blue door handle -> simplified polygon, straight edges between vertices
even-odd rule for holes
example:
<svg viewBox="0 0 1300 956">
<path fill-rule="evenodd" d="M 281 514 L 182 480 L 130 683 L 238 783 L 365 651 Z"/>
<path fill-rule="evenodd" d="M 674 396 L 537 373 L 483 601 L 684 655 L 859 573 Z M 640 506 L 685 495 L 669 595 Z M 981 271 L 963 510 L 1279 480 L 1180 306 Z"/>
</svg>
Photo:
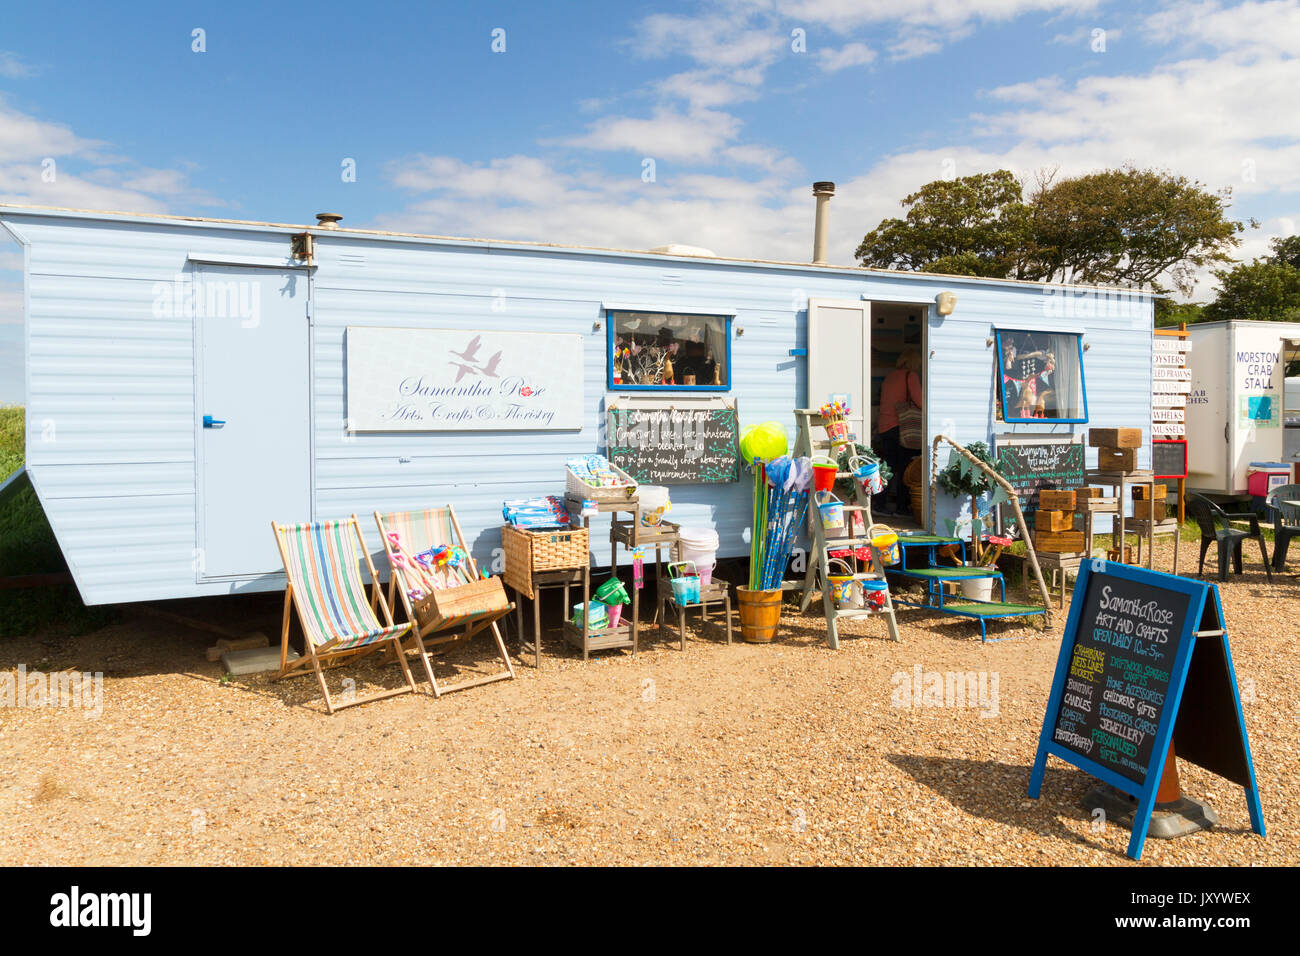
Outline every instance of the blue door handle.
<svg viewBox="0 0 1300 956">
<path fill-rule="evenodd" d="M 218 428 L 224 426 L 226 420 L 215 419 L 213 416 L 204 414 L 202 422 L 204 428 Z"/>
</svg>

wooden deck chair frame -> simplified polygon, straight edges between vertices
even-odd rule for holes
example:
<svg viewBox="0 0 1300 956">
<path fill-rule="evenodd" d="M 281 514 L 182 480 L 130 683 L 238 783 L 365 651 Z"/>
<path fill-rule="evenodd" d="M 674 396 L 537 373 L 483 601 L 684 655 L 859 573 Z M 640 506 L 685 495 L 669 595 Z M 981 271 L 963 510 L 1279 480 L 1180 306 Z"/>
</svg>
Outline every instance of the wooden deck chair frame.
<svg viewBox="0 0 1300 956">
<path fill-rule="evenodd" d="M 388 601 L 396 607 L 394 593 L 399 595 L 408 620 L 414 624 L 402 649 L 418 653 L 435 696 L 515 677 L 512 663 L 506 649 L 498 622 L 514 611 L 514 602 L 508 603 L 505 609 L 463 621 L 454 621 L 450 624 L 444 619 L 422 615 L 410 598 L 411 585 L 405 578 L 400 560 L 394 563 L 394 555 L 398 553 L 389 535 L 396 530 L 391 519 L 400 517 L 408 528 L 419 520 L 428 529 L 435 521 L 444 524 L 442 540 L 423 539 L 407 542 L 406 551 L 418 553 L 439 545 L 457 545 L 466 552 L 471 579 L 479 578 L 478 568 L 464 541 L 463 534 L 451 504 L 444 507 L 417 512 L 373 513 L 390 566 Z M 498 653 L 505 666 L 504 672 L 469 679 L 453 684 L 439 683 L 433 672 L 431 647 L 444 651 L 469 639 L 489 627 L 494 635 Z"/>
<path fill-rule="evenodd" d="M 327 712 L 331 715 L 341 709 L 390 697 L 417 692 L 414 679 L 404 654 L 400 653 L 402 636 L 411 630 L 411 626 L 395 624 L 355 513 L 350 518 L 338 521 L 283 525 L 271 522 L 285 569 L 287 579 L 283 614 L 280 671 L 270 679 L 274 682 L 314 671 L 322 692 Z M 319 644 L 314 642 L 306 624 L 311 611 L 304 603 L 303 587 L 295 588 L 292 564 L 286 548 L 285 534 L 333 524 L 353 533 L 369 572 L 371 583 L 371 596 L 367 605 L 379 625 L 378 613 L 382 611 L 383 623 L 377 636 L 359 645 L 337 648 L 344 638 L 338 637 Z M 340 703 L 335 702 L 329 693 L 323 671 L 357 660 L 386 647 L 393 650 L 401 666 L 406 686 L 377 692 Z M 293 662 L 288 659 L 290 630 L 294 610 L 303 633 L 304 653 Z"/>
</svg>

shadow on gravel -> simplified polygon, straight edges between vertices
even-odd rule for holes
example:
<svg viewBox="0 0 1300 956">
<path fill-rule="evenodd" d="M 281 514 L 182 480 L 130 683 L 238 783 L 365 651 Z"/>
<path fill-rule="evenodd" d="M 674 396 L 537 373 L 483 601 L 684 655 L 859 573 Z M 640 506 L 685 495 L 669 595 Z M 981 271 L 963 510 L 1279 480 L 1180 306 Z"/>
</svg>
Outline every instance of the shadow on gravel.
<svg viewBox="0 0 1300 956">
<path fill-rule="evenodd" d="M 1123 852 L 1087 839 L 1065 827 L 1060 820 L 1065 816 L 1087 823 L 1087 813 L 1080 805 L 1081 797 L 1097 781 L 1084 772 L 1057 764 L 1049 766 L 1039 800 L 1030 800 L 1026 794 L 1031 766 L 965 758 L 931 757 L 894 753 L 886 759 L 919 783 L 968 814 L 1038 834 L 1050 836 L 1123 857 Z"/>
</svg>

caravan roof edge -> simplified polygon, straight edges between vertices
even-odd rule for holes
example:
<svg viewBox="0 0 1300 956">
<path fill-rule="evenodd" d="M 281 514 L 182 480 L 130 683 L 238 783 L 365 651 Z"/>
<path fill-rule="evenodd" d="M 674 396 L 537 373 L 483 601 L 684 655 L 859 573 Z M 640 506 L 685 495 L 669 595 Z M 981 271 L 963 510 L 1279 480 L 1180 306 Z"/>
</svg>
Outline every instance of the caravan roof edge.
<svg viewBox="0 0 1300 956">
<path fill-rule="evenodd" d="M 841 274 L 846 273 L 900 277 L 928 282 L 961 282 L 985 285 L 1066 289 L 1125 293 L 1154 300 L 1163 296 L 1150 290 L 1077 283 L 1055 283 L 1018 279 L 1006 279 L 866 267 L 854 265 L 815 264 L 807 262 L 736 257 L 682 255 L 634 249 L 578 245 L 527 240 L 506 240 L 413 233 L 339 226 L 332 228 L 311 225 L 191 216 L 5 203 L 0 203 L 0 214 L 37 215 L 91 220 L 152 222 L 164 225 L 189 225 L 214 228 L 231 227 L 252 231 L 310 232 L 318 237 L 345 235 L 382 241 L 413 241 L 441 245 L 466 245 L 506 250 L 529 251 L 541 250 L 684 262 L 714 263 L 745 266 L 770 266 L 809 272 Z"/>
</svg>

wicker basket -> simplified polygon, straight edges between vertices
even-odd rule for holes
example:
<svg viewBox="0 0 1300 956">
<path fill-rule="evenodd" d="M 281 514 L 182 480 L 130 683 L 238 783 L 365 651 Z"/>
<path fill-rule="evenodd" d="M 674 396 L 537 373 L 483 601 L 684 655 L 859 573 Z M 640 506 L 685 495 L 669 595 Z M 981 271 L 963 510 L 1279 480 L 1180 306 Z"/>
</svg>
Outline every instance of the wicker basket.
<svg viewBox="0 0 1300 956">
<path fill-rule="evenodd" d="M 489 578 L 431 592 L 425 599 L 415 604 L 413 609 L 417 619 L 422 621 L 432 617 L 447 619 L 466 615 L 487 613 L 509 609 L 510 604 L 500 578 L 494 576 Z"/>
<path fill-rule="evenodd" d="M 909 490 L 912 509 L 915 518 L 918 523 L 924 526 L 923 481 L 922 475 L 923 471 L 922 457 L 918 456 L 912 460 L 904 470 L 902 479 L 905 487 Z"/>
<path fill-rule="evenodd" d="M 609 467 L 625 484 L 608 487 L 594 487 L 587 484 L 566 466 L 566 496 L 570 498 L 587 499 L 599 502 L 624 502 L 635 498 L 637 493 L 637 481 L 611 462 Z"/>
<path fill-rule="evenodd" d="M 589 548 L 589 530 L 584 528 L 567 530 L 531 531 L 516 528 L 510 525 L 503 525 L 501 531 L 505 561 L 504 580 L 507 585 L 529 598 L 533 597 L 531 575 L 537 571 L 576 569 L 586 567 L 590 561 Z"/>
</svg>

